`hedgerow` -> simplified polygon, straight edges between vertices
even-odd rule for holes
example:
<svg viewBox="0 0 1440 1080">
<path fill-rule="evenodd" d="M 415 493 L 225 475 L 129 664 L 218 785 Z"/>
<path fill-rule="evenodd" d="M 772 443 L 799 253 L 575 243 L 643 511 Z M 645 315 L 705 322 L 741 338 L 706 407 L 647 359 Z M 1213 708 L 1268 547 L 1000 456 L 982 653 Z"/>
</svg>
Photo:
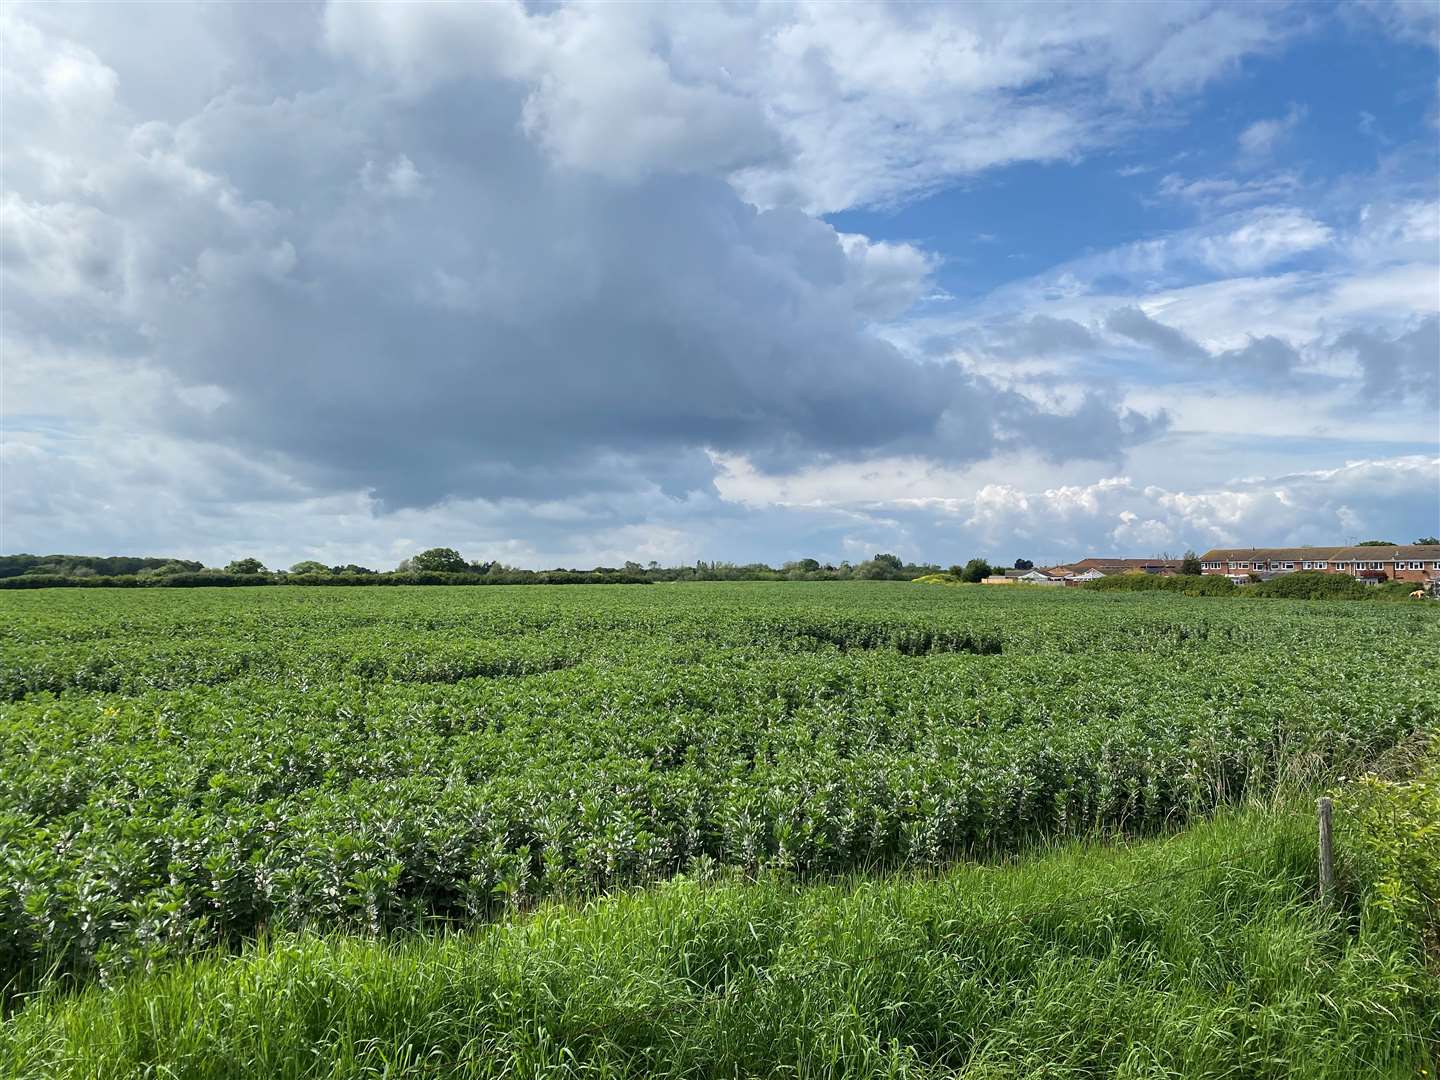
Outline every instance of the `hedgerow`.
<svg viewBox="0 0 1440 1080">
<path fill-rule="evenodd" d="M 1237 588 L 1228 578 L 1216 575 L 1155 575 L 1140 573 L 1127 573 L 1107 576 L 1088 583 L 1084 587 L 1097 592 L 1174 592 L 1189 596 L 1228 596 L 1237 594 Z"/>
</svg>

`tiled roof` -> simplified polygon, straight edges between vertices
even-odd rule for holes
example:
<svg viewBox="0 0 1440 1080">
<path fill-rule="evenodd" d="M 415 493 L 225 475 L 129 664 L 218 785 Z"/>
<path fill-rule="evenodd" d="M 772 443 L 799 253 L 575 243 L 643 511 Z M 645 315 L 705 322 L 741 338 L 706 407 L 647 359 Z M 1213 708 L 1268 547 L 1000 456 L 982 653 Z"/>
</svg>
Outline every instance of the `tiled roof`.
<svg viewBox="0 0 1440 1080">
<path fill-rule="evenodd" d="M 1391 546 L 1359 546 L 1325 547 L 1315 546 L 1280 548 L 1235 548 L 1213 549 L 1201 556 L 1202 561 L 1328 561 L 1332 562 L 1414 560 L 1440 560 L 1440 545 L 1395 545 Z"/>
<path fill-rule="evenodd" d="M 1067 565 L 1078 571 L 1093 568 L 1103 570 L 1110 568 L 1141 569 L 1148 567 L 1168 567 L 1179 569 L 1184 559 L 1111 557 L 1089 557 Z"/>
</svg>

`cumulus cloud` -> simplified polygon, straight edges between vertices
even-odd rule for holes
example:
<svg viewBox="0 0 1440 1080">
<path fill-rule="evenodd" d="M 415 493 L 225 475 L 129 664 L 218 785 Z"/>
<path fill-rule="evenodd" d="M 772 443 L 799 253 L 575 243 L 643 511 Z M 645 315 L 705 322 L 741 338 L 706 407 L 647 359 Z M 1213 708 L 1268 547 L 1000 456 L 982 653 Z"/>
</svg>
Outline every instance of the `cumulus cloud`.
<svg viewBox="0 0 1440 1080">
<path fill-rule="evenodd" d="M 1048 553 L 1107 551 L 1145 555 L 1241 544 L 1289 545 L 1345 543 L 1357 532 L 1406 535 L 1440 518 L 1440 458 L 1415 457 L 1353 461 L 1338 468 L 1223 482 L 1211 488 L 1187 491 L 1137 484 L 1122 476 L 1093 483 L 1028 492 L 1003 483 L 982 488 L 972 501 L 948 508 L 970 530 L 993 545 L 1014 538 L 1031 538 Z"/>
<path fill-rule="evenodd" d="M 393 79 L 408 93 L 418 94 L 440 82 L 493 77 L 524 88 L 524 128 L 559 162 L 632 180 L 652 170 L 728 172 L 747 197 L 763 205 L 797 204 L 811 210 L 834 210 L 930 190 L 945 179 L 1019 161 L 1062 160 L 1109 142 L 1156 104 L 1196 89 L 1232 70 L 1243 56 L 1271 48 L 1289 32 L 1284 14 L 1265 8 L 1212 9 L 1178 5 L 1142 11 L 1127 5 L 893 6 L 875 3 L 747 8 L 705 5 L 564 6 L 528 11 L 516 2 L 472 6 L 380 4 L 331 5 L 324 15 L 330 49 Z"/>
<path fill-rule="evenodd" d="M 39 169 L 52 141 L 64 147 L 65 163 L 11 198 L 4 242 L 8 330 L 19 361 L 103 332 L 164 381 L 167 407 L 145 410 L 173 436 L 274 462 L 310 492 L 366 491 L 392 509 L 466 498 L 531 498 L 656 488 L 677 499 L 710 488 L 710 449 L 743 454 L 769 470 L 898 451 L 949 461 L 979 460 L 1000 446 L 1028 445 L 1054 458 L 1110 459 L 1162 428 L 1165 419 L 1092 398 L 1073 408 L 1040 405 L 952 364 L 916 363 L 868 330 L 869 321 L 896 317 L 928 290 L 936 259 L 918 247 L 845 234 L 793 207 L 758 208 L 742 199 L 724 175 L 743 161 L 756 106 L 680 86 L 656 34 L 676 34 L 642 10 L 562 9 L 544 16 L 491 4 L 474 9 L 332 7 L 325 26 L 339 65 L 308 91 L 276 96 L 255 85 L 226 87 L 197 112 L 176 122 L 145 120 L 114 104 L 115 80 L 93 76 L 83 119 L 58 115 L 45 81 L 6 153 Z M 635 88 L 608 77 L 632 54 L 645 56 Z M 97 53 L 53 42 L 56 51 L 107 72 Z M 587 79 L 622 97 L 608 104 L 587 96 Z M 102 118 L 94 145 L 69 136 Z M 612 107 L 630 118 L 601 140 Z M 204 387 L 205 409 L 183 407 Z"/>
</svg>

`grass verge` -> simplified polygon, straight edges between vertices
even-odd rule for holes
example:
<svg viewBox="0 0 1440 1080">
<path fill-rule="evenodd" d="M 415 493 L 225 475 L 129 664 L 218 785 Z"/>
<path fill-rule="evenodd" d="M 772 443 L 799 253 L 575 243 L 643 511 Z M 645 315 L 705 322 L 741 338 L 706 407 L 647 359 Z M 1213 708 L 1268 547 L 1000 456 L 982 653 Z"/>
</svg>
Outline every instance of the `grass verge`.
<svg viewBox="0 0 1440 1080">
<path fill-rule="evenodd" d="M 1075 843 L 1001 866 L 965 866 L 941 875 L 797 887 L 789 882 L 707 883 L 685 879 L 576 908 L 549 905 L 514 923 L 452 936 L 384 942 L 351 937 L 286 936 L 234 956 L 206 958 L 67 997 L 36 996 L 0 1031 L 0 1074 L 17 1076 L 316 1077 L 662 1076 L 1265 1077 L 1423 1077 L 1434 1072 L 1433 1036 L 1440 995 L 1416 937 L 1395 921 L 1316 905 L 1313 819 L 1307 810 L 1250 809 L 1128 848 Z"/>
</svg>

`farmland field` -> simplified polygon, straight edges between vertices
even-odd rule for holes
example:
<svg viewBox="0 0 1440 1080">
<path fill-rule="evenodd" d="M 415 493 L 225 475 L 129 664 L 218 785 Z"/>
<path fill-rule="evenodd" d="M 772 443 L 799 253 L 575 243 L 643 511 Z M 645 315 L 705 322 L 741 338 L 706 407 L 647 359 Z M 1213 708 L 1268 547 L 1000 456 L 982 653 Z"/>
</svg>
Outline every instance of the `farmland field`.
<svg viewBox="0 0 1440 1080">
<path fill-rule="evenodd" d="M 674 934 L 694 936 L 717 967 L 706 980 L 747 951 L 774 950 L 766 921 L 859 918 L 854 889 L 915 869 L 984 865 L 1021 853 L 1061 881 L 1130 874 L 1103 859 L 1034 854 L 1069 839 L 1080 844 L 1157 836 L 1155 860 L 1173 858 L 1162 837 L 1230 806 L 1248 806 L 1230 826 L 1211 825 L 1236 852 L 1263 838 L 1253 878 L 1209 880 L 1213 891 L 1167 913 L 1164 893 L 1115 916 L 1137 934 L 1186 910 L 1184 918 L 1225 922 L 1211 901 L 1266 907 L 1250 917 L 1301 921 L 1283 931 L 1321 956 L 1324 926 L 1295 908 L 1311 885 L 1308 821 L 1287 816 L 1281 792 L 1330 781 L 1435 728 L 1440 619 L 1430 605 L 1236 600 L 1076 591 L 944 589 L 906 583 L 741 583 L 642 587 L 44 591 L 0 595 L 0 980 L 12 995 L 50 987 L 18 1014 L 29 1065 L 63 1059 L 75 1025 L 109 1016 L 105 995 L 190 971 L 197 980 L 250 977 L 214 957 L 214 949 L 243 952 L 257 986 L 283 966 L 407 964 L 404 953 L 363 953 L 399 933 L 485 927 L 503 921 L 510 953 L 563 918 L 516 920 L 544 900 L 571 921 L 555 933 L 582 936 L 625 916 L 613 891 L 647 887 L 628 901 L 639 947 L 665 932 L 666 904 L 681 907 Z M 904 887 L 874 901 L 901 943 L 935 915 L 908 889 L 961 889 L 962 876 Z M 1396 1025 L 1388 1046 L 1411 1069 L 1419 1055 L 1404 996 L 1387 1005 Z M 620 1057 L 609 1072 L 689 1070 L 681 1060 Z M 1021 1042 L 974 1075 L 1012 1075 Z M 443 951 L 469 939 L 431 937 L 429 964 L 459 962 Z M 780 1065 L 736 1050 L 734 1072 Z M 1290 1035 L 1333 1027 L 1333 1017 L 1307 1015 Z M 997 906 L 1024 908 L 1033 898 L 1019 884 Z M 939 1007 L 936 986 L 896 988 Z M 845 1073 L 860 1057 L 808 1069 L 822 1075 Z M 722 946 L 746 920 L 759 937 Z M 55 987 L 90 987 L 78 1000 L 54 997 Z M 253 952 L 256 936 L 279 940 L 274 953 Z M 1188 993 L 1221 992 L 1208 974 Z M 285 1064 L 274 1074 L 333 1075 Z M 126 1045 L 137 1061 L 160 1043 Z"/>
</svg>

